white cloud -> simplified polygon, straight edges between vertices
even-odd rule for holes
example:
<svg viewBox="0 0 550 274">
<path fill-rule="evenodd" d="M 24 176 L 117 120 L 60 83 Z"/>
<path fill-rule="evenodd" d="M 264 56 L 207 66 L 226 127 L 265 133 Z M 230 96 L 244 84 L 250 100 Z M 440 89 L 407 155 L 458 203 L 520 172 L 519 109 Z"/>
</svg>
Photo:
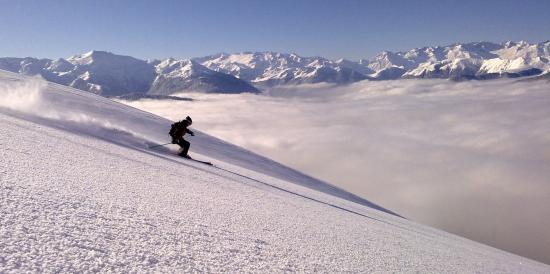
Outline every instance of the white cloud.
<svg viewBox="0 0 550 274">
<path fill-rule="evenodd" d="M 550 263 L 550 202 L 550 87 L 549 82 L 520 82 L 508 80 L 455 82 L 443 80 L 400 80 L 396 81 L 362 82 L 348 86 L 314 85 L 280 88 L 267 91 L 270 96 L 189 94 L 195 101 L 167 101 L 145 100 L 127 103 L 133 106 L 176 120 L 189 114 L 193 117 L 196 127 L 208 133 L 252 150 L 351 191 L 409 218 Z"/>
</svg>

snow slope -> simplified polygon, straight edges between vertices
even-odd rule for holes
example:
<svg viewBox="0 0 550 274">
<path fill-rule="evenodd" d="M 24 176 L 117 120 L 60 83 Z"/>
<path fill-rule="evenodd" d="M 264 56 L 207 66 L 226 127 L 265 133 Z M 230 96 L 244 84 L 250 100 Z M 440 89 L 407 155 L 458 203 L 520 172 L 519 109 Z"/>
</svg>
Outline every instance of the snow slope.
<svg viewBox="0 0 550 274">
<path fill-rule="evenodd" d="M 146 148 L 148 143 L 165 143 L 170 121 L 86 92 L 9 73 L 0 73 L 0 273 L 33 272 L 133 271 L 170 272 L 193 271 L 218 272 L 437 272 L 550 273 L 549 266 L 483 245 L 374 209 L 375 205 L 302 174 L 200 132 L 192 140 L 192 156 L 214 162 L 218 167 L 212 167 L 176 157 L 167 150 Z"/>
</svg>

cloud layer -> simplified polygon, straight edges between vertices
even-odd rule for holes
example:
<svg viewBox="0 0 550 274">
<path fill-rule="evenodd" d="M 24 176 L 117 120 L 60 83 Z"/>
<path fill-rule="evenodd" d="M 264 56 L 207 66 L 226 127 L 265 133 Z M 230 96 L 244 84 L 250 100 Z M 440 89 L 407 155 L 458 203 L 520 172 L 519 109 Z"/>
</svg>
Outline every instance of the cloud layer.
<svg viewBox="0 0 550 274">
<path fill-rule="evenodd" d="M 454 82 L 442 80 L 401 80 L 397 81 L 363 82 L 344 87 L 325 85 L 306 85 L 275 89 L 266 92 L 269 96 L 245 95 L 207 95 L 185 94 L 194 98 L 194 102 L 145 100 L 126 102 L 131 105 L 176 120 L 191 114 L 199 129 L 267 156 L 355 193 L 414 220 L 441 228 L 516 253 L 550 263 L 550 163 L 550 86 L 548 82 L 520 82 L 509 80 Z"/>
</svg>

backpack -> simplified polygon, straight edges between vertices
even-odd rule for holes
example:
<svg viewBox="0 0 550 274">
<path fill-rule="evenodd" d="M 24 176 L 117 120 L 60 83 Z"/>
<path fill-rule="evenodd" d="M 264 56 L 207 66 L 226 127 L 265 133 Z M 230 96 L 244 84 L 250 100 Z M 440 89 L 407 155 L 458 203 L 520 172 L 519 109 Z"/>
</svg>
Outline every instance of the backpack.
<svg viewBox="0 0 550 274">
<path fill-rule="evenodd" d="M 184 126 L 182 121 L 177 121 L 179 122 L 176 122 L 171 125 L 171 130 L 170 128 L 169 134 L 173 139 L 177 138 L 178 133 L 180 133 Z"/>
</svg>

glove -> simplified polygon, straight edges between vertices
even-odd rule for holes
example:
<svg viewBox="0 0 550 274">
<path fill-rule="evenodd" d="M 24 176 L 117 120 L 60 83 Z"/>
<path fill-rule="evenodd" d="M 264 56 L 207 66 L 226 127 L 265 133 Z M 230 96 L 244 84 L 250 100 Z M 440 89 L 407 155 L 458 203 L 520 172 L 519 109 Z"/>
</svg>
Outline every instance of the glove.
<svg viewBox="0 0 550 274">
<path fill-rule="evenodd" d="M 172 144 L 177 144 L 177 140 L 174 138 L 172 138 Z"/>
</svg>

